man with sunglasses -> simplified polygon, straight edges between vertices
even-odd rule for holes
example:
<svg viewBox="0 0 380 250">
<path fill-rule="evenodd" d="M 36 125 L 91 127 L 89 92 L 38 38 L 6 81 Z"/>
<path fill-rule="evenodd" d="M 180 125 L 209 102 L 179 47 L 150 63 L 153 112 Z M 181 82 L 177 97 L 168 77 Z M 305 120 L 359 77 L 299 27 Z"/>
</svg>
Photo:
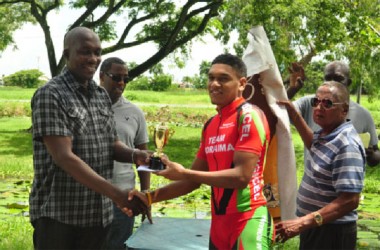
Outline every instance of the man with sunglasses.
<svg viewBox="0 0 380 250">
<path fill-rule="evenodd" d="M 105 88 L 111 100 L 118 137 L 121 141 L 131 148 L 136 148 L 142 150 L 147 150 L 147 144 L 149 140 L 147 130 L 147 126 L 144 115 L 141 109 L 129 101 L 122 95 L 129 80 L 128 75 L 128 69 L 126 63 L 119 58 L 115 57 L 105 59 L 100 67 L 100 85 Z M 125 242 L 131 235 L 133 231 L 134 221 L 134 217 L 130 217 L 125 214 L 114 203 L 114 217 L 104 245 L 103 246 L 104 249 L 126 249 Z M 114 165 L 112 183 L 123 189 L 134 189 L 136 184 L 135 177 L 135 172 L 131 163 L 126 163 L 114 161 Z M 150 190 L 150 173 L 138 171 L 141 190 Z"/>
<path fill-rule="evenodd" d="M 359 134 L 366 133 L 370 133 L 370 138 L 369 145 L 366 149 L 366 161 L 369 166 L 377 166 L 380 162 L 380 152 L 378 146 L 378 140 L 375 123 L 369 111 L 359 104 L 350 100 L 349 105 L 350 106 L 347 118 L 352 121 L 354 127 Z M 328 64 L 327 64 L 324 70 L 324 81 L 332 81 L 340 82 L 348 88 L 352 82 L 349 75 L 349 69 L 348 65 L 340 61 L 334 61 Z M 312 96 L 305 96 L 293 102 L 295 106 L 310 128 L 314 131 L 318 130 L 321 127 L 313 121 L 313 109 L 311 105 L 311 100 Z M 292 86 L 287 90 L 289 99 L 292 99 L 296 93 L 303 85 L 302 80 L 290 77 L 290 81 L 295 81 L 289 85 Z M 304 157 L 306 162 L 307 149 L 305 149 Z"/>
<path fill-rule="evenodd" d="M 362 145 L 361 140 L 351 121 L 345 120 L 349 110 L 349 92 L 345 86 L 335 81 L 329 81 L 320 86 L 310 102 L 313 109 L 313 120 L 322 128 L 314 132 L 308 126 L 295 107 L 290 101 L 277 101 L 281 105 L 285 105 L 290 118 L 300 134 L 305 146 L 309 152 L 305 167 L 304 175 L 300 184 L 297 197 L 297 209 L 296 214 L 298 218 L 291 220 L 279 222 L 276 226 L 277 241 L 283 242 L 295 236 L 300 235 L 300 249 L 356 249 L 357 230 L 356 223 L 358 217 L 356 209 L 359 204 L 360 196 L 364 183 L 365 159 L 365 150 Z"/>
</svg>

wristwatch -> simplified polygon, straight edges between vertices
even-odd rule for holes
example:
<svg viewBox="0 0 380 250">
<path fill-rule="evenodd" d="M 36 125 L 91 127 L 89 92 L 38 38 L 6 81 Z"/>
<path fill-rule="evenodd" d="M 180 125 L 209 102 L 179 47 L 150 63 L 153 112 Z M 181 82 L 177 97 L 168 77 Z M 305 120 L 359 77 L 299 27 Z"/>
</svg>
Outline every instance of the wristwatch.
<svg viewBox="0 0 380 250">
<path fill-rule="evenodd" d="M 312 214 L 314 218 L 314 219 L 318 226 L 321 226 L 323 223 L 323 219 L 322 215 L 318 212 L 313 212 Z"/>
</svg>

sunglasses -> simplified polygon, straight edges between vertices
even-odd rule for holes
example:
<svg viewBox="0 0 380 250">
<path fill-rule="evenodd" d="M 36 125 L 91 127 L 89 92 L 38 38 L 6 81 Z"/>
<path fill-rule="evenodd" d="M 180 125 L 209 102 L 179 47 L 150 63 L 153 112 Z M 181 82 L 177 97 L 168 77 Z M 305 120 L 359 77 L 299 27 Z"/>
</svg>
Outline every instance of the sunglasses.
<svg viewBox="0 0 380 250">
<path fill-rule="evenodd" d="M 120 82 L 122 80 L 125 84 L 129 82 L 129 78 L 128 76 L 124 76 L 124 78 L 121 77 L 123 76 L 118 75 L 114 75 L 110 73 L 106 72 L 104 72 L 104 74 L 111 78 L 114 82 Z"/>
<path fill-rule="evenodd" d="M 333 103 L 331 100 L 327 99 L 323 99 L 321 100 L 315 97 L 313 98 L 311 98 L 311 106 L 315 108 L 316 107 L 320 104 L 326 109 L 329 109 L 333 107 L 334 105 L 339 104 L 345 104 L 343 103 Z"/>
</svg>

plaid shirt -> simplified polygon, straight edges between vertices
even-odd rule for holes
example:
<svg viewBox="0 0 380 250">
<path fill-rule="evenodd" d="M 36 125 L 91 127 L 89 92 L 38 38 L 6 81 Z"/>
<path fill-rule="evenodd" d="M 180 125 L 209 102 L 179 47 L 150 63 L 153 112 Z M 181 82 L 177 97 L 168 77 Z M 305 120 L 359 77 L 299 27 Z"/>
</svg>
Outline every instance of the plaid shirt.
<svg viewBox="0 0 380 250">
<path fill-rule="evenodd" d="M 32 221 L 41 217 L 48 217 L 64 223 L 79 226 L 91 226 L 108 225 L 112 220 L 112 201 L 108 198 L 98 194 L 76 181 L 58 166 L 53 161 L 41 139 L 45 136 L 53 135 L 70 137 L 72 141 L 72 151 L 92 168 L 97 173 L 107 179 L 111 179 L 113 164 L 113 144 L 116 139 L 116 134 L 110 100 L 106 91 L 93 81 L 89 82 L 87 95 L 84 94 L 84 89 L 67 69 L 63 69 L 62 74 L 52 79 L 45 85 L 37 90 L 32 99 L 32 111 L 34 162 L 34 180 L 29 200 L 30 204 L 30 220 Z"/>
</svg>

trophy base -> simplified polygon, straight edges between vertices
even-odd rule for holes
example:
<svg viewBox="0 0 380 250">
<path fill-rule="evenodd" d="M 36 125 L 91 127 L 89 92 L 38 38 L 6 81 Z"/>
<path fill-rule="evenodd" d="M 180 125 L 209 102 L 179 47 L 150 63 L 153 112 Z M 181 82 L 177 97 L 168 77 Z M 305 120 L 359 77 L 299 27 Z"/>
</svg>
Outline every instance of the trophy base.
<svg viewBox="0 0 380 250">
<path fill-rule="evenodd" d="M 160 158 L 161 157 L 151 157 L 150 160 L 149 168 L 153 170 L 164 170 L 165 168 L 165 166 L 162 162 Z"/>
</svg>

